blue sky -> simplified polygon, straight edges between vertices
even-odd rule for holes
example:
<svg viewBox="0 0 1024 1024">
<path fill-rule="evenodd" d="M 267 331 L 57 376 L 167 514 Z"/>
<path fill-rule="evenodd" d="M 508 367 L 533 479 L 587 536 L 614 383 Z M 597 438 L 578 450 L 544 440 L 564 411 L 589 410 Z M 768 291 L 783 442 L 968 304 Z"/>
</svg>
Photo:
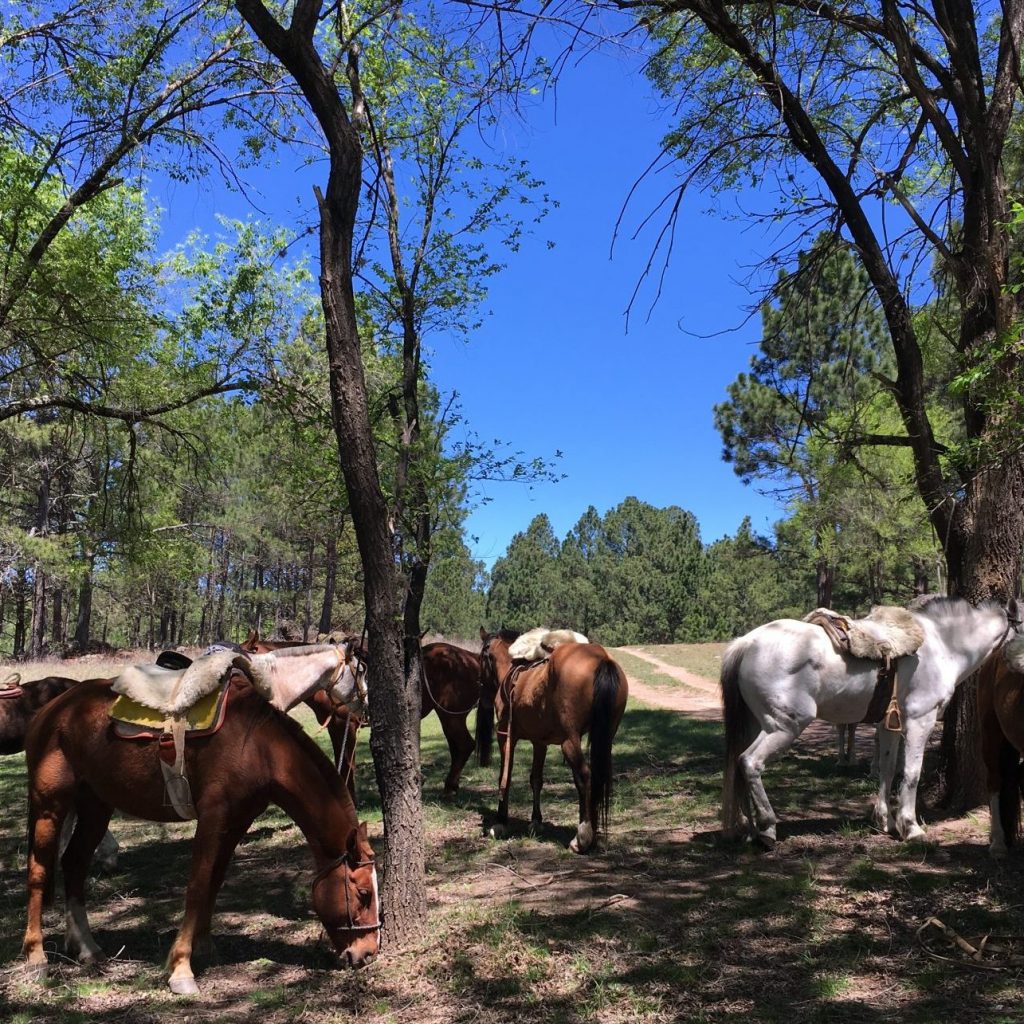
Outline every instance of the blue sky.
<svg viewBox="0 0 1024 1024">
<path fill-rule="evenodd" d="M 567 478 L 554 484 L 484 484 L 466 526 L 474 554 L 490 565 L 537 513 L 548 513 L 557 536 L 563 537 L 590 504 L 603 512 L 631 495 L 657 506 L 680 505 L 697 515 L 705 543 L 734 532 L 746 514 L 758 532 L 768 533 L 781 512 L 774 502 L 741 483 L 721 457 L 721 443 L 712 423 L 712 409 L 736 374 L 745 369 L 758 339 L 759 317 L 748 318 L 750 272 L 771 245 L 727 198 L 718 212 L 708 212 L 713 200 L 696 192 L 687 198 L 662 296 L 648 317 L 652 291 L 645 289 L 626 330 L 625 310 L 651 250 L 651 233 L 634 242 L 629 237 L 653 200 L 671 185 L 663 174 L 627 210 L 624 233 L 610 256 L 614 225 L 631 187 L 657 153 L 668 115 L 657 108 L 646 82 L 625 57 L 600 54 L 564 71 L 556 92 L 535 105 L 525 121 L 508 121 L 501 140 L 509 153 L 523 157 L 560 204 L 493 281 L 482 329 L 467 343 L 442 337 L 428 339 L 432 379 L 443 392 L 457 391 L 468 426 L 486 443 L 498 438 L 529 458 L 563 452 L 555 467 Z M 167 210 L 163 242 L 170 248 L 194 228 L 215 232 L 214 215 L 256 216 L 238 195 L 192 184 L 167 186 L 157 201 Z M 287 154 L 256 195 L 263 210 L 284 218 L 302 206 L 308 219 L 312 203 L 307 174 L 296 172 L 297 159 Z"/>
</svg>

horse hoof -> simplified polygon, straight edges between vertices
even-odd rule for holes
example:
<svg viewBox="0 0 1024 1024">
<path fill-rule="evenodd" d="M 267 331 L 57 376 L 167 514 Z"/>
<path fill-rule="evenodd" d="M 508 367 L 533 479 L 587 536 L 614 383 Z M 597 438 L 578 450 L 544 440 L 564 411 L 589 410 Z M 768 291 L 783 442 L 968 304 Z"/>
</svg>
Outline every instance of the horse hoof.
<svg viewBox="0 0 1024 1024">
<path fill-rule="evenodd" d="M 588 852 L 594 843 L 595 837 L 594 831 L 591 825 L 586 822 L 582 822 L 578 827 L 576 836 L 570 841 L 569 846 L 571 852 L 582 854 Z"/>
<path fill-rule="evenodd" d="M 756 845 L 760 846 L 765 851 L 770 851 L 774 849 L 777 843 L 776 834 L 767 832 L 762 832 L 757 834 L 755 841 Z"/>
<path fill-rule="evenodd" d="M 447 787 L 445 787 L 443 791 L 442 798 L 445 802 L 452 802 L 457 798 L 458 792 L 457 788 L 452 789 Z"/>
<path fill-rule="evenodd" d="M 1008 848 L 1004 845 L 990 844 L 988 852 L 990 857 L 994 860 L 1000 861 L 1006 859 L 1008 855 Z"/>
<path fill-rule="evenodd" d="M 503 824 L 497 823 L 491 826 L 488 832 L 490 838 L 498 840 L 505 839 L 507 835 L 507 826 Z"/>
<path fill-rule="evenodd" d="M 193 995 L 198 994 L 199 990 L 193 976 L 188 977 L 171 977 L 168 981 L 168 985 L 172 993 L 180 995 Z"/>
<path fill-rule="evenodd" d="M 538 820 L 531 820 L 529 828 L 529 835 L 531 838 L 535 838 L 541 834 L 543 830 L 543 822 Z"/>
<path fill-rule="evenodd" d="M 920 825 L 915 823 L 903 835 L 903 841 L 908 841 L 922 839 L 926 838 L 926 832 Z"/>
</svg>

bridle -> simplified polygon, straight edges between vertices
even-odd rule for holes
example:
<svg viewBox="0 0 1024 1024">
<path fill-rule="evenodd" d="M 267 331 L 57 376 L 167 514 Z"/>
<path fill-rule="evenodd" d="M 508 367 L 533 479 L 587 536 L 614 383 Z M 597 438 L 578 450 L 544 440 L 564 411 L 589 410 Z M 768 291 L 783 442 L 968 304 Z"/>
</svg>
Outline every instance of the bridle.
<svg viewBox="0 0 1024 1024">
<path fill-rule="evenodd" d="M 338 663 L 328 682 L 323 688 L 334 711 L 347 706 L 345 701 L 335 699 L 331 692 L 340 679 L 346 666 L 351 662 L 355 662 L 355 667 L 351 669 L 357 698 L 365 705 L 368 701 L 368 693 L 365 682 L 366 664 L 350 640 L 336 646 Z"/>
<path fill-rule="evenodd" d="M 349 932 L 357 934 L 364 934 L 379 930 L 382 926 L 380 915 L 379 892 L 374 859 L 351 862 L 347 853 L 333 860 L 318 872 L 311 884 L 311 891 L 315 896 L 316 886 L 340 866 L 344 868 L 345 913 L 348 919 L 348 925 L 328 924 L 321 919 L 321 923 L 332 939 L 337 932 Z M 377 921 L 367 924 L 356 924 L 352 911 L 350 893 L 350 873 L 353 868 L 367 867 L 374 866 L 373 883 L 374 894 L 377 898 Z"/>
</svg>

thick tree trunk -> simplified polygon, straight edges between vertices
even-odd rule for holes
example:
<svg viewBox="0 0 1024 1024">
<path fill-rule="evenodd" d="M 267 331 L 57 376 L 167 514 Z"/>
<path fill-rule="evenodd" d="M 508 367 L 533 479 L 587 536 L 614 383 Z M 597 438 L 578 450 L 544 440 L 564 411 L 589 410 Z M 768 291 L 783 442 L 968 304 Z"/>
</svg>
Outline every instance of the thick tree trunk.
<svg viewBox="0 0 1024 1024">
<path fill-rule="evenodd" d="M 403 663 L 402 581 L 396 565 L 388 510 L 378 476 L 353 293 L 352 242 L 361 186 L 362 153 L 359 138 L 339 94 L 333 74 L 322 64 L 313 41 L 322 6 L 321 0 L 296 0 L 288 30 L 278 24 L 259 0 L 236 0 L 236 6 L 261 40 L 295 78 L 327 141 L 330 159 L 326 192 L 317 194 L 320 218 L 320 284 L 325 320 L 332 416 L 347 493 L 364 573 L 364 597 L 375 697 L 370 706 L 371 747 L 381 799 L 385 837 L 382 893 L 384 945 L 399 944 L 421 937 L 426 917 L 424 845 L 419 762 L 419 686 L 408 686 Z M 358 81 L 357 51 L 349 53 L 350 82 Z"/>
<path fill-rule="evenodd" d="M 36 562 L 33 571 L 33 591 L 31 633 L 29 656 L 33 659 L 39 659 L 43 657 L 45 649 L 46 621 L 46 576 L 40 563 Z"/>
<path fill-rule="evenodd" d="M 975 602 L 994 599 L 1003 602 L 1016 595 L 1019 584 L 1024 538 L 1024 519 L 1019 512 L 1024 506 L 1024 458 L 1010 455 L 1001 466 L 980 473 L 967 490 L 966 498 L 953 522 L 948 569 L 950 593 Z M 971 677 L 958 687 L 944 717 L 938 769 L 939 804 L 952 813 L 962 813 L 985 802 L 987 798 L 976 711 L 976 677 Z"/>
<path fill-rule="evenodd" d="M 95 556 L 91 551 L 85 555 L 86 568 L 79 588 L 78 607 L 74 640 L 79 649 L 85 650 L 89 642 L 92 612 L 93 590 L 93 575 Z"/>
<path fill-rule="evenodd" d="M 13 658 L 23 658 L 25 654 L 26 624 L 26 605 L 25 594 L 27 588 L 25 570 L 21 570 L 18 574 L 16 586 L 15 624 L 13 642 Z"/>
</svg>

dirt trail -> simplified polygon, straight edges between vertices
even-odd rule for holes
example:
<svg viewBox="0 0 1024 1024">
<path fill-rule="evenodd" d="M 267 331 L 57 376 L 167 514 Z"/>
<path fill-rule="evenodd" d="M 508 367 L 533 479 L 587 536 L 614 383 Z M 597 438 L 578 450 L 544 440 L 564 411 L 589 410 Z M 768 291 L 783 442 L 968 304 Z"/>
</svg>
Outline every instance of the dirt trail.
<svg viewBox="0 0 1024 1024">
<path fill-rule="evenodd" d="M 630 695 L 649 706 L 675 711 L 705 720 L 721 720 L 722 714 L 719 683 L 663 661 L 645 650 L 635 647 L 621 647 L 620 650 L 650 664 L 660 672 L 684 684 L 688 689 L 675 690 L 653 687 L 627 673 Z M 820 750 L 835 751 L 837 745 L 835 728 L 822 720 L 811 723 L 797 741 L 800 747 L 810 747 Z M 871 758 L 873 731 L 861 729 L 857 731 L 856 754 L 857 758 Z"/>
<path fill-rule="evenodd" d="M 631 696 L 653 707 L 678 711 L 704 719 L 721 719 L 721 707 L 718 683 L 667 663 L 640 648 L 622 646 L 621 650 L 650 664 L 660 672 L 684 684 L 688 689 L 672 690 L 650 686 L 627 673 Z"/>
</svg>

